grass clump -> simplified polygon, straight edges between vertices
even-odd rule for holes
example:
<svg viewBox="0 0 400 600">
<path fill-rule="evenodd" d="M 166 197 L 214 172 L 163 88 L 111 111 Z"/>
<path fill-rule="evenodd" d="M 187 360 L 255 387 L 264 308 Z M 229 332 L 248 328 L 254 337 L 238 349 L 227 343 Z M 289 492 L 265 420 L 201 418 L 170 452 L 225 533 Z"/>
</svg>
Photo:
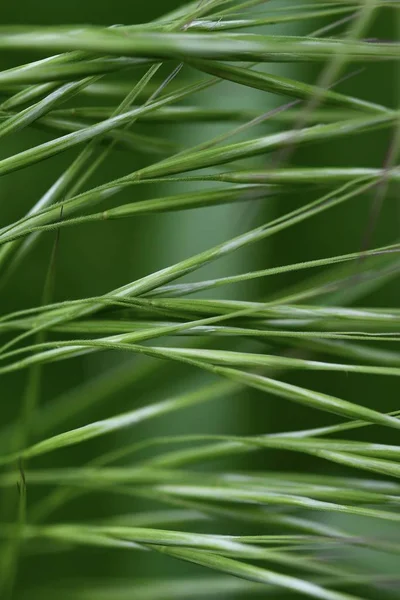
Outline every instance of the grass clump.
<svg viewBox="0 0 400 600">
<path fill-rule="evenodd" d="M 399 23 L 399 3 L 353 0 L 297 4 L 279 2 L 208 0 L 188 3 L 150 23 L 112 26 L 1 27 L 0 53 L 23 52 L 33 60 L 0 72 L 0 136 L 11 149 L 0 160 L 0 175 L 14 183 L 25 173 L 40 180 L 28 209 L 24 198 L 3 215 L 0 230 L 0 283 L 5 302 L 0 321 L 0 373 L 4 388 L 0 437 L 1 499 L 0 596 L 6 598 L 144 599 L 304 596 L 326 600 L 396 597 L 400 581 L 395 566 L 399 552 L 400 452 L 396 378 L 400 375 L 400 312 L 392 298 L 398 297 L 399 241 L 392 224 L 399 178 L 399 107 L 374 98 L 376 66 L 395 70 L 400 57 L 399 41 L 368 37 L 380 18 Z M 115 242 L 125 226 L 130 242 L 154 221 L 153 240 L 165 238 L 148 264 L 137 246 L 133 278 L 124 253 L 100 244 L 97 256 L 107 285 L 86 273 L 85 256 L 94 250 L 96 226 Z M 65 244 L 71 249 L 76 277 L 89 282 L 86 291 L 59 285 Z M 186 221 L 194 232 L 206 224 L 200 244 L 175 260 L 169 250 L 176 240 L 184 247 Z M 40 294 L 31 302 L 24 302 L 21 282 L 31 266 L 42 274 Z M 229 235 L 212 237 L 210 230 L 217 215 L 230 218 Z M 221 89 L 243 94 L 243 103 L 221 105 Z M 228 270 L 242 250 L 245 268 Z M 82 265 L 73 245 L 84 247 Z M 174 236 L 166 241 L 164 231 L 173 225 Z M 357 81 L 368 74 L 367 92 Z M 296 28 L 297 35 L 286 35 L 285 25 Z M 10 391 L 19 388 L 10 411 Z M 363 153 L 363 139 L 375 149 Z M 23 145 L 31 132 L 35 143 Z"/>
</svg>

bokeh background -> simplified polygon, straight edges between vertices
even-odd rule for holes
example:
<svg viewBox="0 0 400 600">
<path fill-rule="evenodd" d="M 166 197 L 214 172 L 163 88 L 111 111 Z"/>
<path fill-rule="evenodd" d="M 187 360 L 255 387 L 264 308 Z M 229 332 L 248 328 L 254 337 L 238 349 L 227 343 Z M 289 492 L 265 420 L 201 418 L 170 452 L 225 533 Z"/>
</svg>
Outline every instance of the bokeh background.
<svg viewBox="0 0 400 600">
<path fill-rule="evenodd" d="M 294 190 L 292 195 L 262 203 L 254 214 L 238 205 L 95 224 L 64 229 L 61 234 L 56 266 L 55 300 L 73 299 L 105 292 L 220 242 L 243 230 L 243 221 L 251 225 L 292 209 L 306 200 L 306 192 Z M 307 427 L 327 422 L 327 416 L 251 390 L 237 396 L 174 414 L 125 433 L 111 436 L 39 461 L 37 466 L 82 464 L 94 456 L 128 441 L 176 433 L 261 433 Z M 112 368 L 123 383 L 119 391 L 86 414 L 82 411 L 63 425 L 64 430 L 162 398 L 205 382 L 206 376 L 191 369 L 168 365 L 153 366 L 153 359 L 139 360 L 122 354 L 105 352 L 45 367 L 40 401 L 43 405 L 81 385 L 84 399 L 86 386 L 103 385 L 100 378 Z M 200 272 L 205 278 L 359 250 L 369 220 L 371 197 L 363 197 L 311 220 L 245 252 L 238 253 Z M 45 578 L 62 586 L 62 578 L 78 578 L 82 576 L 123 578 L 201 573 L 202 569 L 154 555 L 147 557 L 139 553 L 86 549 L 67 553 L 32 556 L 24 560 L 19 577 L 19 595 Z M 153 19 L 183 3 L 171 0 L 149 0 L 145 2 L 118 0 L 71 0 L 67 2 L 19 0 L 1 5 L 2 24 L 96 24 L 101 25 L 138 23 Z M 365 404 L 386 411 L 395 410 L 399 392 L 395 380 L 379 378 L 342 374 L 296 372 L 284 375 L 285 380 Z M 0 179 L 0 221 L 2 225 L 21 217 L 75 157 L 76 149 Z M 303 148 L 292 156 L 293 165 L 382 166 L 392 133 L 373 133 Z M 0 314 L 39 304 L 54 237 L 47 233 L 0 291 Z M 339 89 L 390 107 L 400 103 L 398 64 L 372 64 L 346 81 Z M 268 451 L 219 463 L 228 469 L 317 470 L 340 473 L 348 471 L 296 454 Z M 109 494 L 99 498 L 86 495 L 53 516 L 64 520 L 100 517 L 150 508 L 150 504 Z M 233 84 L 221 84 L 197 99 L 208 106 L 251 108 L 263 112 L 286 101 L 267 93 L 250 91 Z M 176 143 L 196 143 L 225 130 L 225 125 L 172 125 L 166 126 L 140 126 L 139 131 L 153 132 Z M 302 281 L 302 273 L 281 276 L 249 285 L 226 288 L 216 294 L 230 298 L 256 299 Z M 96 185 L 149 163 L 153 159 L 145 153 L 115 151 L 89 184 Z M 374 230 L 372 245 L 388 243 L 398 235 L 400 222 L 397 189 L 390 189 Z M 2 378 L 0 385 L 0 419 L 6 423 L 17 417 L 26 380 L 24 372 Z M 50 133 L 32 128 L 0 141 L 0 158 L 52 138 Z M 398 306 L 400 287 L 396 279 L 360 301 L 365 306 Z M 118 203 L 184 190 L 184 184 L 156 186 L 137 186 L 118 196 Z M 367 36 L 385 39 L 399 39 L 394 13 L 386 12 L 376 19 Z M 264 65 L 267 70 L 314 82 L 320 69 L 306 64 L 286 65 Z M 302 34 L 313 31 L 325 23 L 315 20 L 282 28 L 270 27 L 267 32 Z M 1 69 L 32 60 L 32 55 L 0 53 Z M 265 123 L 259 127 L 259 132 L 269 132 L 284 125 Z M 29 491 L 29 503 L 37 501 L 46 491 Z M 395 443 L 396 431 L 385 430 L 386 443 Z M 137 80 L 137 70 L 123 76 L 128 83 Z M 149 364 L 150 376 L 139 377 L 139 369 Z M 220 532 L 236 532 L 221 521 Z M 364 431 L 354 434 L 362 440 Z M 341 524 L 339 516 L 330 521 Z"/>
</svg>

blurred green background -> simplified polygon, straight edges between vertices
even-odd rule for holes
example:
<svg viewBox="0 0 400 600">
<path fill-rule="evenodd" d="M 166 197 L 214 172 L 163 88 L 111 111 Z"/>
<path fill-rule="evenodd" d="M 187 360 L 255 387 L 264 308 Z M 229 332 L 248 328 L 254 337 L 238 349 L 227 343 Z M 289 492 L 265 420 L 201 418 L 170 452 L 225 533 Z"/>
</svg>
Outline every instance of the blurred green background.
<svg viewBox="0 0 400 600">
<path fill-rule="evenodd" d="M 211 246 L 242 231 L 244 217 L 249 226 L 296 207 L 306 199 L 305 192 L 294 191 L 293 195 L 259 205 L 258 214 L 249 215 L 238 205 L 102 223 L 65 229 L 61 233 L 56 270 L 55 300 L 62 300 L 100 294 Z M 93 456 L 119 445 L 122 439 L 132 441 L 152 436 L 176 433 L 263 433 L 325 424 L 328 416 L 254 391 L 247 392 L 173 415 L 121 434 L 37 461 L 43 466 L 51 464 L 83 464 Z M 44 404 L 75 387 L 88 385 L 112 367 L 124 373 L 126 386 L 88 414 L 81 412 L 64 425 L 72 427 L 169 396 L 175 391 L 196 386 L 205 376 L 186 368 L 159 366 L 155 376 L 134 379 L 140 364 L 153 364 L 151 359 L 138 361 L 121 354 L 102 353 L 55 364 L 45 369 L 40 403 Z M 371 197 L 363 197 L 289 230 L 276 238 L 201 271 L 201 277 L 217 276 L 359 250 L 368 223 Z M 25 559 L 20 572 L 20 591 L 42 581 L 45 560 L 47 581 L 60 578 L 145 576 L 158 577 L 164 574 L 203 573 L 201 569 L 158 556 L 144 557 L 139 553 L 85 549 L 67 554 L 60 553 Z M 1 5 L 2 24 L 130 24 L 150 20 L 178 6 L 180 2 L 169 0 L 151 0 L 144 2 L 121 0 L 71 0 L 67 2 L 19 0 Z M 6 224 L 22 216 L 47 189 L 75 156 L 77 151 L 73 150 L 35 166 L 0 179 L 0 224 Z M 285 375 L 285 380 L 351 400 L 386 411 L 395 410 L 399 393 L 394 379 L 385 379 L 384 394 L 378 378 L 341 374 L 296 372 Z M 313 146 L 295 153 L 292 163 L 305 165 L 382 166 L 392 132 L 370 134 Z M 24 260 L 1 293 L 0 314 L 39 304 L 54 236 L 46 233 L 34 250 L 33 257 Z M 396 107 L 400 100 L 397 64 L 370 65 L 341 85 L 340 89 L 369 100 Z M 297 454 L 268 452 L 241 459 L 231 458 L 223 463 L 227 469 L 321 470 L 340 473 L 344 470 Z M 101 501 L 89 495 L 71 503 L 53 517 L 64 520 L 99 517 L 149 508 L 149 504 L 109 494 Z M 198 99 L 206 105 L 249 107 L 263 112 L 285 101 L 269 94 L 245 90 L 233 84 L 221 84 Z M 372 245 L 388 243 L 398 235 L 400 218 L 397 190 L 390 189 L 374 231 Z M 115 151 L 89 184 L 94 185 L 119 176 L 154 160 L 145 154 Z M 304 275 L 296 274 L 269 279 L 263 283 L 224 289 L 219 294 L 224 297 L 257 298 L 300 281 Z M 0 392 L 2 400 L 1 417 L 5 423 L 17 416 L 26 376 L 23 372 L 2 378 Z M 226 129 L 214 125 L 182 126 L 156 127 L 156 133 L 178 143 L 196 143 Z M 51 134 L 31 128 L 0 143 L 0 158 L 51 138 Z M 397 280 L 362 300 L 363 305 L 398 306 L 400 288 Z M 118 202 L 155 196 L 186 188 L 166 184 L 162 186 L 138 186 L 119 196 Z M 398 34 L 394 17 L 388 11 L 376 21 L 367 36 L 393 40 Z M 319 70 L 303 65 L 264 65 L 266 70 L 315 81 Z M 310 33 L 323 23 L 315 21 L 278 29 L 271 26 L 266 32 Z M 31 55 L 4 53 L 0 54 L 1 69 L 33 59 Z M 47 490 L 29 492 L 29 502 L 34 503 Z M 395 443 L 395 431 L 385 430 L 386 443 Z M 125 81 L 134 83 L 139 75 L 136 70 L 125 75 Z M 266 123 L 258 128 L 262 132 L 271 131 L 278 126 Z M 235 533 L 222 522 L 219 531 Z M 141 131 L 151 131 L 150 126 L 142 126 Z M 362 440 L 365 432 L 355 434 Z"/>
</svg>

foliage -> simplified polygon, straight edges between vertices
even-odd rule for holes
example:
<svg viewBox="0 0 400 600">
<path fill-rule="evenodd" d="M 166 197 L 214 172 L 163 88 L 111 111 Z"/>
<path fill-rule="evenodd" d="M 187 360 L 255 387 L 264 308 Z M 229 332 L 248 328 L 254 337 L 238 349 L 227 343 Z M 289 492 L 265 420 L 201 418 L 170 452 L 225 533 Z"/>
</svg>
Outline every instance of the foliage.
<svg viewBox="0 0 400 600">
<path fill-rule="evenodd" d="M 358 68 L 399 62 L 400 43 L 367 39 L 367 32 L 382 12 L 399 20 L 398 2 L 367 0 L 332 0 L 328 3 L 286 5 L 278 2 L 208 0 L 188 3 L 152 22 L 137 25 L 61 27 L 1 26 L 0 52 L 38 52 L 44 57 L 0 72 L 0 137 L 19 136 L 29 127 L 47 132 L 45 141 L 11 151 L 0 161 L 0 175 L 31 173 L 49 158 L 52 183 L 24 215 L 16 197 L 16 213 L 0 229 L 0 280 L 4 294 L 19 282 L 22 264 L 34 259 L 37 246 L 51 236 L 52 247 L 40 303 L 27 307 L 20 298 L 0 317 L 0 375 L 6 383 L 11 376 L 26 377 L 13 420 L 2 405 L 4 425 L 0 437 L 2 527 L 0 553 L 0 596 L 11 598 L 141 599 L 300 595 L 328 600 L 396 597 L 400 579 L 390 564 L 398 554 L 400 478 L 399 412 L 381 401 L 389 389 L 387 381 L 400 376 L 400 355 L 392 343 L 400 341 L 400 311 L 397 306 L 364 303 L 398 278 L 400 244 L 387 227 L 378 245 L 371 243 L 386 200 L 393 201 L 400 177 L 398 162 L 400 123 L 398 109 L 336 88 Z M 108 227 L 114 219 L 130 223 L 142 217 L 187 211 L 195 224 L 199 210 L 216 210 L 228 204 L 241 221 L 240 232 L 224 240 L 133 279 L 126 273 L 124 284 L 73 299 L 55 300 L 55 281 L 63 235 L 84 227 Z M 276 237 L 298 241 L 297 227 L 317 227 L 326 235 L 337 211 L 350 221 L 354 203 L 371 205 L 361 242 L 348 249 L 335 229 L 336 253 L 287 263 L 273 252 L 273 267 L 254 269 L 207 278 L 200 269 Z M 261 421 L 250 432 L 189 425 L 193 408 L 220 402 L 245 403 L 250 399 L 271 403 L 289 426 L 277 430 Z M 93 552 L 104 552 L 107 558 L 128 551 L 150 554 L 151 579 L 135 572 L 125 581 L 80 570 L 80 580 L 71 575 L 72 554 L 89 563 Z M 72 360 L 74 366 L 102 352 L 125 360 L 75 388 L 62 373 L 60 397 L 43 402 L 46 374 Z M 204 101 L 225 82 L 233 82 L 238 94 L 255 90 L 285 100 L 273 108 L 214 106 Z M 377 164 L 340 162 L 341 149 L 359 136 L 385 136 L 389 148 Z M 226 127 L 194 145 L 189 133 L 179 146 L 167 125 L 211 124 Z M 305 63 L 319 71 L 316 84 L 286 76 L 269 71 L 272 63 Z M 106 162 L 117 153 L 134 156 L 142 154 L 136 169 L 107 176 Z M 290 23 L 301 27 L 322 20 L 326 25 L 304 36 L 274 35 L 269 28 Z M 307 160 L 307 148 L 335 143 L 340 163 Z M 316 370 L 348 375 L 344 397 L 316 378 Z M 119 390 L 139 388 L 148 385 L 142 405 L 118 407 Z M 182 429 L 152 427 L 152 419 L 182 414 Z M 365 403 L 363 388 L 368 377 L 377 382 L 381 397 Z M 85 497 L 109 510 L 93 519 L 85 513 Z M 163 571 L 170 558 L 181 561 L 176 578 L 164 578 Z M 284 467 L 286 453 L 301 455 L 295 472 Z M 62 586 L 45 565 L 49 556 L 58 562 Z M 291 410 L 310 424 L 292 429 Z M 151 425 L 140 438 L 130 431 L 150 420 Z M 54 161 L 62 155 L 66 163 L 60 174 Z M 179 384 L 169 392 L 169 371 Z M 99 440 L 108 436 L 117 442 L 102 446 Z M 185 562 L 203 568 L 183 571 Z M 277 277 L 288 277 L 280 287 L 273 284 Z M 275 216 L 266 206 L 278 206 Z"/>
</svg>

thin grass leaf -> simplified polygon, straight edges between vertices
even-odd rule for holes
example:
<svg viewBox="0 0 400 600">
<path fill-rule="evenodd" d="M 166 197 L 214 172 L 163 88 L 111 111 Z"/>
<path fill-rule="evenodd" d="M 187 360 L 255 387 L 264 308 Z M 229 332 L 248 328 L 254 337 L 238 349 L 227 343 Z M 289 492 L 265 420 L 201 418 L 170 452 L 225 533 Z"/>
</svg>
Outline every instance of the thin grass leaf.
<svg viewBox="0 0 400 600">
<path fill-rule="evenodd" d="M 356 373 L 375 374 L 396 376 L 400 376 L 400 368 L 375 366 L 324 362 L 320 361 L 300 359 L 266 354 L 260 354 L 246 353 L 235 351 L 211 350 L 199 348 L 193 349 L 179 348 L 175 347 L 168 350 L 173 355 L 197 359 L 212 364 L 233 366 L 243 368 L 252 368 L 262 367 L 286 370 L 292 369 L 332 371 L 351 373 Z"/>
<path fill-rule="evenodd" d="M 156 495 L 159 492 L 175 496 L 202 498 L 217 502 L 250 503 L 265 505 L 294 506 L 309 510 L 323 511 L 344 513 L 398 522 L 400 521 L 400 515 L 395 512 L 341 504 L 317 500 L 308 497 L 295 495 L 288 492 L 282 493 L 269 492 L 264 490 L 257 489 L 253 490 L 246 490 L 241 488 L 227 487 L 192 485 L 180 485 L 166 484 L 162 485 L 154 486 L 153 491 Z"/>
<path fill-rule="evenodd" d="M 71 60 L 68 54 L 57 55 L 53 60 L 46 59 L 0 72 L 0 86 L 27 84 L 38 84 L 56 81 L 66 81 L 78 79 L 94 75 L 100 75 L 117 72 L 129 68 L 136 68 L 154 62 L 141 59 L 134 59 L 126 57 L 106 58 L 99 58 L 91 60 Z M 81 57 L 81 53 L 70 53 Z M 8 108 L 16 105 L 9 103 Z M 17 100 L 17 104 L 19 104 L 20 96 Z"/>
<path fill-rule="evenodd" d="M 210 550 L 225 555 L 258 560 L 263 560 L 290 565 L 299 569 L 341 576 L 346 572 L 342 568 L 325 567 L 310 559 L 288 555 L 278 551 L 252 546 L 248 542 L 254 538 L 244 538 L 248 541 L 242 544 L 240 536 L 228 536 L 208 535 L 167 530 L 110 526 L 62 525 L 39 529 L 37 534 L 51 538 L 62 539 L 67 538 L 70 542 L 76 535 L 77 541 L 85 542 L 85 534 L 89 534 L 87 543 L 91 544 L 93 539 L 98 539 L 100 543 L 103 536 L 107 539 L 124 542 L 135 542 L 140 544 L 176 546 L 180 546 Z"/>
<path fill-rule="evenodd" d="M 177 410 L 200 403 L 206 402 L 212 400 L 228 393 L 232 394 L 238 391 L 239 386 L 233 385 L 228 382 L 222 382 L 217 384 L 207 387 L 150 405 L 139 408 L 124 414 L 90 424 L 38 443 L 26 452 L 25 456 L 33 456 L 62 447 L 72 445 L 134 425 L 143 421 L 149 419 Z M 10 461 L 15 460 L 15 455 L 9 458 Z"/>
<path fill-rule="evenodd" d="M 89 141 L 110 131 L 118 127 L 125 125 L 141 114 L 147 113 L 156 108 L 175 101 L 204 88 L 210 85 L 210 80 L 196 84 L 190 85 L 184 88 L 179 92 L 172 94 L 152 103 L 130 110 L 125 113 L 78 131 L 25 151 L 0 161 L 0 176 L 38 162 L 44 159 L 64 151 L 76 145 Z"/>
<path fill-rule="evenodd" d="M 276 94 L 293 97 L 304 100 L 308 100 L 312 98 L 317 94 L 321 94 L 324 104 L 371 113 L 386 113 L 389 111 L 384 107 L 332 91 L 323 89 L 319 89 L 312 85 L 287 78 L 256 71 L 219 63 L 203 61 L 190 61 L 189 64 L 199 70 L 214 76 L 240 84 L 244 86 Z"/>
<path fill-rule="evenodd" d="M 274 25 L 294 22 L 298 23 L 303 20 L 327 17 L 350 13 L 354 10 L 353 7 L 338 7 L 334 8 L 323 8 L 320 10 L 306 10 L 297 12 L 293 14 L 282 14 L 277 11 L 262 18 L 247 19 L 217 20 L 204 20 L 195 21 L 190 25 L 189 29 L 211 31 L 245 29 L 253 27 L 258 27 L 264 25 Z"/>
<path fill-rule="evenodd" d="M 90 79 L 71 83 L 61 86 L 36 104 L 7 119 L 0 124 L 0 137 L 4 136 L 17 131 L 25 127 L 45 115 L 58 104 L 67 100 L 89 83 Z"/>
<path fill-rule="evenodd" d="M 307 581 L 259 568 L 228 558 L 218 556 L 208 552 L 195 551 L 191 549 L 180 550 L 164 547 L 158 547 L 157 550 L 174 557 L 201 565 L 245 579 L 271 585 L 275 585 L 282 588 L 312 597 L 321 598 L 325 600 L 356 600 L 355 596 L 332 591 Z"/>
<path fill-rule="evenodd" d="M 147 58 L 164 59 L 201 58 L 266 62 L 277 61 L 322 60 L 339 55 L 345 55 L 347 60 L 357 61 L 376 60 L 396 60 L 400 55 L 399 45 L 395 43 L 369 43 L 330 38 L 326 39 L 277 36 L 263 36 L 256 34 L 229 34 L 219 33 L 219 35 L 189 33 L 129 32 L 123 28 L 105 29 L 92 26 L 78 29 L 39 27 L 34 29 L 21 27 L 2 27 L 0 31 L 1 36 L 0 49 L 7 50 L 26 50 L 33 49 L 60 52 L 79 51 Z"/>
<path fill-rule="evenodd" d="M 283 183 L 308 184 L 312 183 L 319 184 L 329 184 L 349 181 L 360 178 L 366 177 L 372 177 L 381 178 L 384 173 L 383 169 L 356 168 L 330 168 L 302 169 L 286 169 L 268 170 L 256 172 L 241 172 L 221 174 L 217 176 L 221 181 L 225 181 L 241 183 Z M 400 173 L 399 169 L 395 168 L 385 172 L 385 177 L 392 181 L 397 182 L 400 177 Z"/>
</svg>

